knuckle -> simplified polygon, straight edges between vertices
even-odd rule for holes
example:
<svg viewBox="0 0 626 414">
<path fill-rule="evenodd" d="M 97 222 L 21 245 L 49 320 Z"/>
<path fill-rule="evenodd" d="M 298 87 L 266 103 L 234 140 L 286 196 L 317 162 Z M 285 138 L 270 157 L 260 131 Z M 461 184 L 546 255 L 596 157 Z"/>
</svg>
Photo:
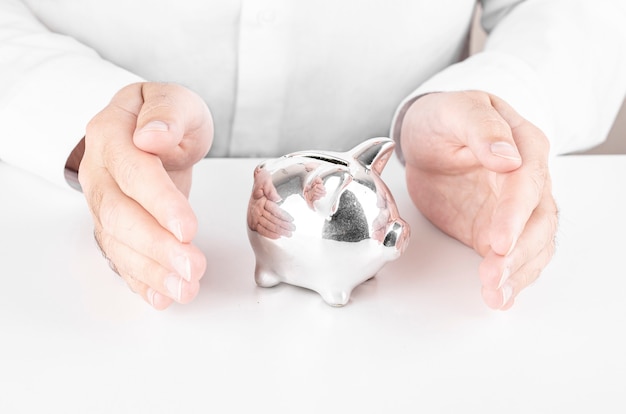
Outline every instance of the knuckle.
<svg viewBox="0 0 626 414">
<path fill-rule="evenodd" d="M 507 123 L 503 119 L 490 116 L 483 118 L 479 123 L 478 130 L 481 138 L 487 137 L 494 139 L 508 138 L 512 138 L 511 130 Z"/>
<path fill-rule="evenodd" d="M 98 133 L 96 132 L 101 130 L 104 124 L 102 119 L 102 117 L 103 119 L 102 112 L 97 114 L 92 118 L 87 123 L 85 131 L 86 131 L 86 137 L 91 137 L 97 134 Z"/>
<path fill-rule="evenodd" d="M 535 127 L 537 131 L 538 132 L 533 135 L 535 139 L 535 141 L 536 141 L 534 145 L 541 148 L 543 154 L 548 154 L 550 149 L 550 142 L 546 135 L 537 128 Z"/>
</svg>

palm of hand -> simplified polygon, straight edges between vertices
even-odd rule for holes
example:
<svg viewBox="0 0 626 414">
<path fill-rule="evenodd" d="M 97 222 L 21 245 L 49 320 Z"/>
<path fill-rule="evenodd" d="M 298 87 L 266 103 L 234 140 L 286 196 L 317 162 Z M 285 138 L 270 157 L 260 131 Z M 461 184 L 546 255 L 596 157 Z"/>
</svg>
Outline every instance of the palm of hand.
<svg viewBox="0 0 626 414">
<path fill-rule="evenodd" d="M 486 255 L 490 249 L 488 237 L 492 216 L 497 204 L 498 196 L 497 182 L 499 174 L 484 168 L 474 157 L 474 161 L 461 161 L 457 164 L 447 166 L 443 165 L 441 170 L 435 170 L 407 165 L 406 170 L 407 186 L 413 202 L 426 218 L 447 234 L 472 247 L 482 256 Z M 460 156 L 451 150 L 449 155 L 441 154 L 444 159 L 456 160 L 470 158 L 465 156 Z"/>
</svg>

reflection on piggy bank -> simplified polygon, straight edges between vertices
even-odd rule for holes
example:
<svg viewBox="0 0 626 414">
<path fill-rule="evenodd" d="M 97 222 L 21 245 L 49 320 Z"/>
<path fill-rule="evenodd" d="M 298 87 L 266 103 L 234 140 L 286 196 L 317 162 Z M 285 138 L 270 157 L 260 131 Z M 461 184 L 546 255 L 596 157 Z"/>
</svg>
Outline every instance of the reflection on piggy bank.
<svg viewBox="0 0 626 414">
<path fill-rule="evenodd" d="M 347 152 L 311 151 L 297 152 L 263 162 L 254 170 L 254 183 L 247 214 L 248 236 L 256 257 L 255 282 L 261 287 L 272 287 L 282 282 L 310 289 L 319 293 L 327 304 L 341 306 L 346 304 L 354 287 L 374 276 L 388 261 L 398 258 L 405 249 L 410 233 L 407 223 L 400 218 L 392 194 L 379 176 L 394 150 L 394 142 L 388 138 L 371 138 Z"/>
</svg>

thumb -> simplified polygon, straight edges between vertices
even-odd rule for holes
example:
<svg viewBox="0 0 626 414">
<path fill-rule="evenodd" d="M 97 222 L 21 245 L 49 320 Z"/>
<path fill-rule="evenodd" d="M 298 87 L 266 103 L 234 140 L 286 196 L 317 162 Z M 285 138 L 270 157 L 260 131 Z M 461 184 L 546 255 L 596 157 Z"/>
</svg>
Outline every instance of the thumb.
<svg viewBox="0 0 626 414">
<path fill-rule="evenodd" d="M 462 112 L 465 116 L 465 122 L 461 122 L 464 129 L 458 133 L 465 135 L 466 144 L 482 165 L 491 171 L 500 172 L 508 172 L 516 169 L 521 166 L 522 160 L 513 136 L 512 126 L 495 107 L 493 101 L 495 97 L 481 92 L 479 99 L 473 102 L 470 110 Z"/>
<path fill-rule="evenodd" d="M 140 126 L 139 121 L 133 138 L 136 146 L 144 151 L 159 155 L 175 148 L 182 140 L 182 134 L 175 122 L 171 119 L 167 121 L 163 120 L 168 118 L 162 114 L 155 114 L 151 114 L 155 119 L 145 121 L 146 115 L 143 116 L 145 125 Z M 144 114 L 140 113 L 140 116 Z"/>
<path fill-rule="evenodd" d="M 213 139 L 213 125 L 211 115 L 204 101 L 196 94 L 180 85 L 172 84 L 146 83 L 142 85 L 143 103 L 137 117 L 136 129 L 133 138 L 134 143 L 139 149 L 159 156 L 165 164 L 169 164 L 173 167 L 188 167 L 206 155 Z"/>
</svg>

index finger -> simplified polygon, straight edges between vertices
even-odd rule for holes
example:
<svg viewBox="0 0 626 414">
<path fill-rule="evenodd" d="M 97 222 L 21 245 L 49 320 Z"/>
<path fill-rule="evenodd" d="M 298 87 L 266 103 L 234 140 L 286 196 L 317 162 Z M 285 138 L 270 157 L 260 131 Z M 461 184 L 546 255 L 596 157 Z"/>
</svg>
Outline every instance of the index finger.
<svg viewBox="0 0 626 414">
<path fill-rule="evenodd" d="M 533 212 L 539 204 L 549 179 L 548 165 L 549 143 L 547 138 L 542 131 L 517 113 L 507 104 L 498 98 L 493 98 L 492 102 L 494 107 L 509 124 L 516 144 L 522 159 L 522 165 L 517 169 L 511 172 L 499 175 L 497 185 L 499 193 L 496 207 L 492 217 L 490 236 L 491 247 L 497 254 L 506 255 L 514 248 L 516 242 Z"/>
<path fill-rule="evenodd" d="M 127 142 L 111 150 L 115 152 L 106 157 L 105 164 L 107 169 L 118 185 L 122 192 L 139 203 L 144 209 L 158 221 L 161 226 L 167 229 L 181 242 L 190 242 L 195 235 L 197 224 L 196 218 L 186 197 L 176 186 L 164 168 L 158 156 L 146 153 L 136 148 L 132 143 Z"/>
</svg>

